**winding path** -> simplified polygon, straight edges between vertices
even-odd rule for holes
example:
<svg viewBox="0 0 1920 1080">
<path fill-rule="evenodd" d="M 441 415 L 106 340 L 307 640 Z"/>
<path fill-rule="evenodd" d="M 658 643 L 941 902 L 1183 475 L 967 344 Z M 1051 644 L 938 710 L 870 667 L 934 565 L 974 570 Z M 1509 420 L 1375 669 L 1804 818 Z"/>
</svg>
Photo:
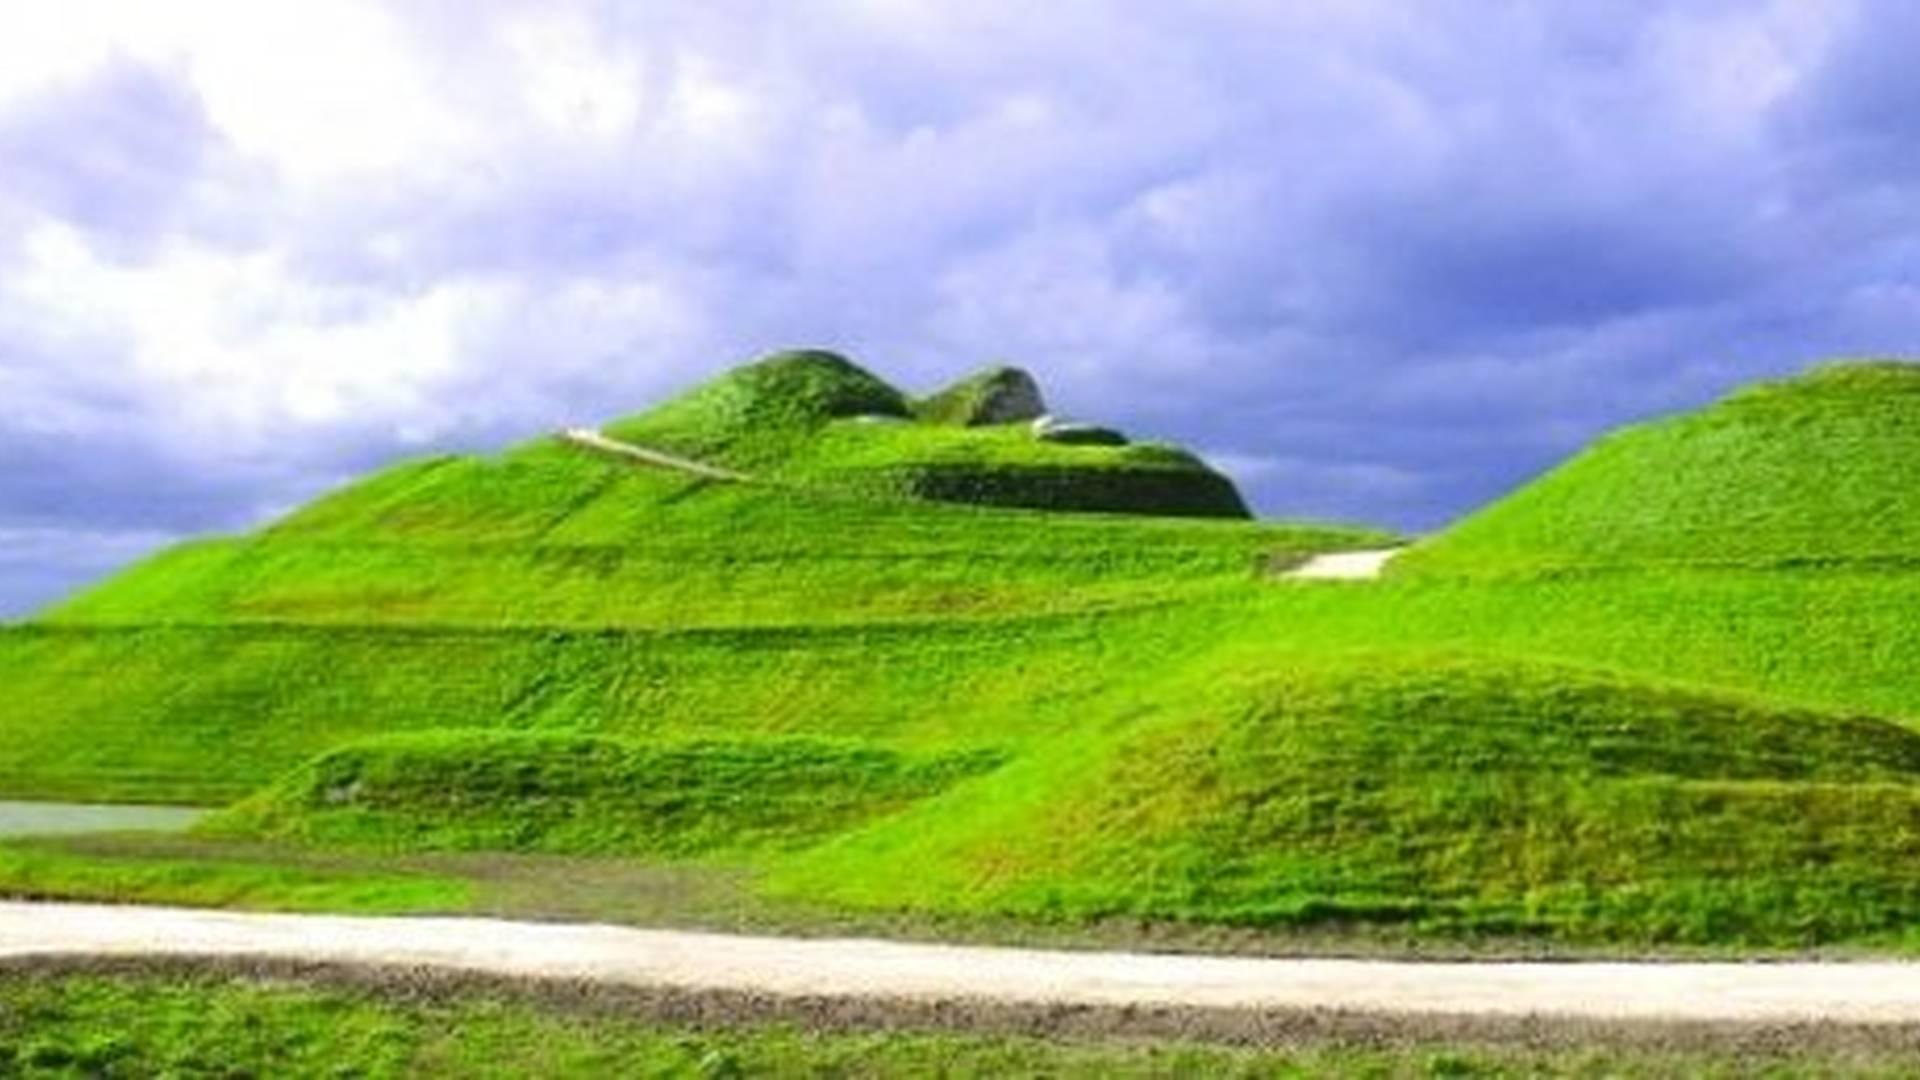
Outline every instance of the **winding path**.
<svg viewBox="0 0 1920 1080">
<path fill-rule="evenodd" d="M 855 940 L 767 938 L 587 925 L 532 924 L 469 918 L 383 918 L 261 914 L 166 908 L 0 902 L 0 957 L 65 956 L 241 957 L 355 965 L 399 966 L 695 991 L 741 991 L 774 996 L 1088 1006 L 1182 1006 L 1234 1010 L 1332 1009 L 1404 1015 L 1577 1018 L 1599 1020 L 1920 1022 L 1920 965 L 1885 963 L 1433 963 L 1352 960 L 1269 959 L 1033 950 Z"/>
</svg>

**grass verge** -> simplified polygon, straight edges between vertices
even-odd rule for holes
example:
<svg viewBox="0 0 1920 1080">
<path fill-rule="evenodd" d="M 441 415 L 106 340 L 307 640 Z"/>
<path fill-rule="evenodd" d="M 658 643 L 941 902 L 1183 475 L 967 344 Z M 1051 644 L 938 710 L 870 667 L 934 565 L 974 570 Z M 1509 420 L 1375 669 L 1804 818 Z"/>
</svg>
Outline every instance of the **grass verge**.
<svg viewBox="0 0 1920 1080">
<path fill-rule="evenodd" d="M 293 1076 L 746 1076 L 1483 1076 L 1905 1076 L 1916 1036 L 1906 1028 L 1642 1029 L 1524 1023 L 1491 1028 L 1441 1019 L 1411 1021 L 1331 1015 L 1213 1017 L 1176 1011 L 1123 1017 L 1114 1011 L 1009 1010 L 764 1001 L 724 995 L 676 995 L 380 972 L 124 962 L 109 964 L 16 964 L 0 967 L 0 1074 L 33 1076 L 260 1075 Z"/>
</svg>

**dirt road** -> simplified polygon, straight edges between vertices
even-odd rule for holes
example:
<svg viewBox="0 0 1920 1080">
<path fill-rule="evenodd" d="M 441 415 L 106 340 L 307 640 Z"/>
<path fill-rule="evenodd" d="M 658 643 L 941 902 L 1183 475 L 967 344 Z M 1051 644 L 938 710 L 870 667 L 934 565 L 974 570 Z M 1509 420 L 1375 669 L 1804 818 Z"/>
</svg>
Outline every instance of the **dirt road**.
<svg viewBox="0 0 1920 1080">
<path fill-rule="evenodd" d="M 1381 1013 L 1498 1017 L 1542 1016 L 1606 1020 L 1920 1022 L 1920 965 L 1885 963 L 1425 963 L 1353 960 L 1292 960 L 1027 950 L 846 940 L 778 939 L 584 925 L 529 924 L 466 918 L 356 918 L 68 904 L 0 903 L 0 958 L 42 955 L 255 957 L 318 963 L 415 966 L 496 975 L 573 979 L 623 986 L 910 1001 L 967 1000 L 1019 1004 L 1110 1006 L 1174 1005 L 1245 1010 L 1334 1009 Z"/>
</svg>

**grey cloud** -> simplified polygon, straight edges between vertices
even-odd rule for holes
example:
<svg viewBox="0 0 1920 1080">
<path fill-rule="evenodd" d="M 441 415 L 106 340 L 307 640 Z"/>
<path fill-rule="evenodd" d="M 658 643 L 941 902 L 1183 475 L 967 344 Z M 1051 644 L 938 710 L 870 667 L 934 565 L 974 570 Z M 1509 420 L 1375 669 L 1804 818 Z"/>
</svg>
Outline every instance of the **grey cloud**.
<svg viewBox="0 0 1920 1080">
<path fill-rule="evenodd" d="M 95 233 L 117 245 L 140 244 L 167 230 L 203 167 L 209 143 L 215 139 L 194 95 L 174 77 L 127 61 L 116 61 L 79 85 L 42 94 L 0 116 L 0 167 L 6 178 L 0 189 L 0 201 L 23 203 L 41 213 Z"/>
<path fill-rule="evenodd" d="M 0 298 L 0 382 L 60 424 L 0 420 L 0 468 L 33 476 L 0 483 L 0 527 L 164 533 L 235 527 L 384 457 L 430 446 L 487 446 L 548 426 L 617 414 L 766 348 L 801 342 L 834 345 L 917 387 L 993 357 L 1033 366 L 1064 408 L 1222 452 L 1263 509 L 1430 529 L 1547 466 L 1610 424 L 1700 403 L 1738 383 L 1827 355 L 1920 348 L 1916 82 L 1900 52 L 1916 17 L 1890 0 L 1814 20 L 1786 4 L 1555 5 L 1203 3 L 1170 8 L 1080 0 L 1044 5 L 575 4 L 594 41 L 634 61 L 641 111 L 631 131 L 610 139 L 566 136 L 529 118 L 495 21 L 552 7 L 436 2 L 399 7 L 424 69 L 493 139 L 473 160 L 316 192 L 236 162 L 172 74 L 120 66 L 0 118 L 0 230 L 50 215 L 99 235 L 152 236 L 276 256 L 293 276 L 375 304 L 458 282 L 496 299 L 461 328 L 458 361 L 413 415 L 354 415 L 290 429 L 269 461 L 183 423 L 134 379 L 112 334 L 53 335 Z M 746 94 L 753 113 L 737 141 L 701 141 L 657 118 L 692 66 Z M 1751 97 L 1750 57 L 1790 67 L 1778 101 Z M 81 460 L 81 432 L 112 432 L 106 457 Z"/>
</svg>

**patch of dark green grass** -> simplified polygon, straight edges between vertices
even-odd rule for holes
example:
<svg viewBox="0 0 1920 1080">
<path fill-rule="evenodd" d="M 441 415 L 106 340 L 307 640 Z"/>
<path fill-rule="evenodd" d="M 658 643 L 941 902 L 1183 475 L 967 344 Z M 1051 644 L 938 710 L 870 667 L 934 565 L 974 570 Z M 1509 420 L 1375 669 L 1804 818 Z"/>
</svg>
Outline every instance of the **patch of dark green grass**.
<svg viewBox="0 0 1920 1080">
<path fill-rule="evenodd" d="M 1799 947 L 1870 940 L 1905 947 L 1920 881 L 1920 736 L 1885 721 L 1829 715 L 1567 668 L 1442 656 L 1364 654 L 1286 671 L 1216 670 L 1206 688 L 1123 735 L 1051 745 L 984 783 L 819 850 L 774 875 L 778 889 L 853 904 L 1012 912 L 1071 921 L 1118 916 L 1259 926 L 1395 926 L 1434 936 L 1530 935 L 1559 940 Z"/>
<path fill-rule="evenodd" d="M 747 855 L 800 848 L 904 808 L 1001 763 L 995 752 L 908 753 L 861 743 L 802 738 L 644 741 L 574 733 L 438 730 L 378 739 L 337 748 L 197 828 L 202 832 L 403 851 L 484 850 L 684 858 Z"/>
</svg>

